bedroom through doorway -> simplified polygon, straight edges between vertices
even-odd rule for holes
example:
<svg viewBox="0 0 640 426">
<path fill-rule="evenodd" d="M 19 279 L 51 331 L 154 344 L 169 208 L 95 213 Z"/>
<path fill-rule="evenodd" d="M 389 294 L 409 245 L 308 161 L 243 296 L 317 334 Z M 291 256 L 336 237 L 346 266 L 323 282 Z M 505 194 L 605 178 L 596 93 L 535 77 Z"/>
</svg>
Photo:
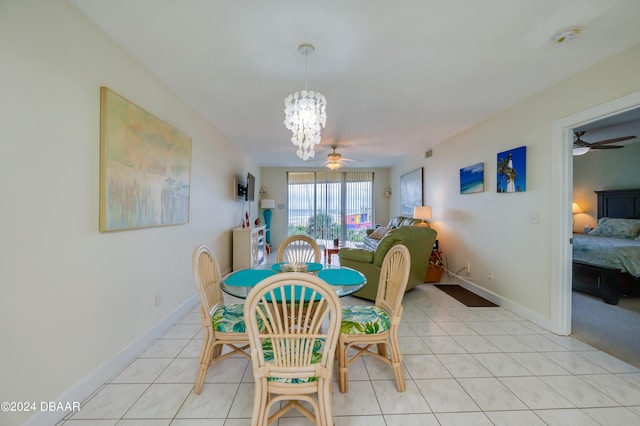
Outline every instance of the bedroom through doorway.
<svg viewBox="0 0 640 426">
<path fill-rule="evenodd" d="M 640 159 L 640 106 L 603 118 L 597 119 L 573 128 L 574 140 L 580 145 L 585 142 L 591 145 L 585 155 L 573 155 L 571 187 L 572 201 L 579 207 L 572 213 L 573 235 L 588 233 L 597 223 L 597 204 L 595 190 L 629 189 L 640 188 L 640 170 L 635 166 Z M 571 334 L 580 340 L 636 367 L 640 367 L 640 340 L 628 336 L 640 336 L 640 280 L 637 280 L 622 296 L 616 305 L 604 303 L 603 298 L 572 289 L 571 304 Z M 613 139 L 625 139 L 618 142 L 607 142 Z M 599 141 L 606 141 L 599 146 Z"/>
</svg>

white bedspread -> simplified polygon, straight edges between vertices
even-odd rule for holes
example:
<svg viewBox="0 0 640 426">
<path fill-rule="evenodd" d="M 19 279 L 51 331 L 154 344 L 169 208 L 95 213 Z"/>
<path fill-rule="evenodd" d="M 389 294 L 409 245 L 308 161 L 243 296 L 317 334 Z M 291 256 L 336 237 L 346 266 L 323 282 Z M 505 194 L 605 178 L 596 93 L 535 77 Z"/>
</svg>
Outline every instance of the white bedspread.
<svg viewBox="0 0 640 426">
<path fill-rule="evenodd" d="M 599 266 L 613 267 L 628 273 L 636 278 L 640 278 L 640 240 L 634 239 L 627 239 L 577 234 L 573 236 L 573 260 L 575 260 Z"/>
</svg>

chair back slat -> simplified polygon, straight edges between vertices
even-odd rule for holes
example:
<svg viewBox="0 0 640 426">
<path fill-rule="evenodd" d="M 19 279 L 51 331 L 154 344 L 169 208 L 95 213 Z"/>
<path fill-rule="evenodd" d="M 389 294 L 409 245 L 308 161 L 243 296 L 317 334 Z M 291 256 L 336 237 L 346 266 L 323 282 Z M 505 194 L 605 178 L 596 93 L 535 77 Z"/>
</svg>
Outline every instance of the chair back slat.
<svg viewBox="0 0 640 426">
<path fill-rule="evenodd" d="M 385 257 L 382 265 L 376 300 L 376 306 L 383 308 L 393 316 L 398 318 L 402 313 L 402 301 L 406 288 L 410 271 L 411 258 L 408 249 L 403 245 L 397 245 L 391 248 Z"/>
<path fill-rule="evenodd" d="M 321 262 L 321 257 L 320 248 L 314 239 L 305 235 L 294 235 L 285 239 L 279 247 L 277 254 L 277 261 L 290 263 L 295 262 Z"/>
<path fill-rule="evenodd" d="M 218 262 L 214 254 L 207 246 L 202 245 L 195 248 L 193 254 L 193 269 L 202 308 L 210 317 L 217 308 L 224 303 L 222 291 L 220 287 L 221 274 Z"/>
</svg>

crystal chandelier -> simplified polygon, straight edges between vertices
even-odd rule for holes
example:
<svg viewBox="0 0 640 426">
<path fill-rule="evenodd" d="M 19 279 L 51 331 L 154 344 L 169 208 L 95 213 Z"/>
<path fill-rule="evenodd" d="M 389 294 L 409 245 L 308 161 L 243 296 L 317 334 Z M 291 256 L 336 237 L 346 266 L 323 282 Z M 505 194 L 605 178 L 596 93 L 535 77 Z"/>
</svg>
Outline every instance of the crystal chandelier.
<svg viewBox="0 0 640 426">
<path fill-rule="evenodd" d="M 298 147 L 296 154 L 305 161 L 315 156 L 314 147 L 321 142 L 321 128 L 325 127 L 326 119 L 326 100 L 325 96 L 316 91 L 307 90 L 307 68 L 308 56 L 314 52 L 315 48 L 309 44 L 303 44 L 298 47 L 298 51 L 305 56 L 305 90 L 297 91 L 284 99 L 285 109 L 285 118 L 284 123 L 287 128 L 292 131 L 292 135 L 291 142 Z"/>
</svg>

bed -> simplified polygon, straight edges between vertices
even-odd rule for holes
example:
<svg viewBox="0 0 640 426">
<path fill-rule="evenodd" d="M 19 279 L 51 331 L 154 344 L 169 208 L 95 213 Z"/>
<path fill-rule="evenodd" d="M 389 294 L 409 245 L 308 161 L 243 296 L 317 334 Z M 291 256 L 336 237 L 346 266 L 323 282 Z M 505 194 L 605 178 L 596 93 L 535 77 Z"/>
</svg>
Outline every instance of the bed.
<svg viewBox="0 0 640 426">
<path fill-rule="evenodd" d="M 602 297 L 605 303 L 616 305 L 623 294 L 638 294 L 640 289 L 640 189 L 596 191 L 598 224 L 595 229 L 588 234 L 575 234 L 573 238 L 573 289 Z"/>
</svg>

